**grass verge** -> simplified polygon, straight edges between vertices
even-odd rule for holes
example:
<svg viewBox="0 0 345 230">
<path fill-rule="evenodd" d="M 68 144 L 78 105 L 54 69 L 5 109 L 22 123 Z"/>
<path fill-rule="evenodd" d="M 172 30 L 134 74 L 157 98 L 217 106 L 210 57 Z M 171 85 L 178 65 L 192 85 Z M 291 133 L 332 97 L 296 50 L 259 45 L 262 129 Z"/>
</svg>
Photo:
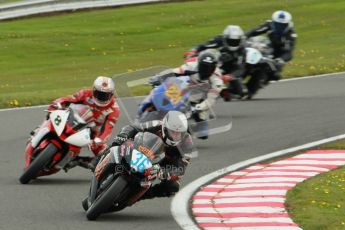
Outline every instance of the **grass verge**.
<svg viewBox="0 0 345 230">
<path fill-rule="evenodd" d="M 313 177 L 299 184 L 293 189 L 288 191 L 286 205 L 290 215 L 294 221 L 304 230 L 328 230 L 345 229 L 345 181 L 345 167 L 344 167 Z M 316 149 L 345 149 L 345 140 L 334 142 L 320 146 Z"/>
<path fill-rule="evenodd" d="M 183 52 L 193 46 L 222 32 L 226 24 L 240 24 L 245 31 L 271 17 L 271 13 L 278 9 L 284 9 L 289 11 L 293 14 L 296 30 L 299 36 L 295 53 L 295 59 L 285 68 L 285 76 L 289 77 L 334 72 L 345 70 L 345 45 L 341 31 L 345 31 L 345 13 L 345 2 L 341 0 L 332 1 L 332 4 L 321 0 L 285 1 L 268 0 L 264 2 L 252 0 L 205 0 L 203 1 L 188 1 L 119 8 L 69 14 L 62 14 L 50 17 L 39 17 L 13 21 L 1 22 L 0 47 L 0 107 L 31 105 L 45 103 L 55 98 L 72 93 L 78 89 L 89 86 L 97 75 L 111 75 L 156 65 L 176 66 L 181 64 Z"/>
</svg>

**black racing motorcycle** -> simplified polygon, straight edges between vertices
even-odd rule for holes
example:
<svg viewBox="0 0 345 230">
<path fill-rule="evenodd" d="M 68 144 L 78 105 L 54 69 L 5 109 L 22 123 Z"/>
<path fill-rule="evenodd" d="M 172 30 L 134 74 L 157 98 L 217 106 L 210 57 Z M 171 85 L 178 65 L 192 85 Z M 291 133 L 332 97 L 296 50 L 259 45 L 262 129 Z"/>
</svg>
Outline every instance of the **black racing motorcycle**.
<svg viewBox="0 0 345 230">
<path fill-rule="evenodd" d="M 245 83 L 247 87 L 248 91 L 247 99 L 251 99 L 258 91 L 261 87 L 262 88 L 268 84 L 270 80 L 275 80 L 273 76 L 278 71 L 279 65 L 273 58 L 273 49 L 268 38 L 260 36 L 256 36 L 258 37 L 253 37 L 247 40 L 246 45 L 246 56 L 245 79 Z"/>
<path fill-rule="evenodd" d="M 134 140 L 128 140 L 120 146 L 114 146 L 107 150 L 97 165 L 92 179 L 89 194 L 82 202 L 82 206 L 86 212 L 86 216 L 88 220 L 95 220 L 103 213 L 114 212 L 119 211 L 137 202 L 145 193 L 150 187 L 160 183 L 159 177 L 160 171 L 159 162 L 163 159 L 165 155 L 163 151 L 163 141 L 157 135 L 147 132 L 139 132 L 134 138 Z"/>
</svg>

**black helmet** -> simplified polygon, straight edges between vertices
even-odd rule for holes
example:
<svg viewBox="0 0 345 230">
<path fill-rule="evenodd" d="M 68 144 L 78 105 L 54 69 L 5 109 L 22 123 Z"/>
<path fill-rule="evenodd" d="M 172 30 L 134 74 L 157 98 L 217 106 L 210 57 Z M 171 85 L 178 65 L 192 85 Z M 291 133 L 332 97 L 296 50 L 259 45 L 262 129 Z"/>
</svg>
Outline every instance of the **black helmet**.
<svg viewBox="0 0 345 230">
<path fill-rule="evenodd" d="M 218 62 L 216 55 L 214 54 L 210 51 L 205 51 L 201 53 L 200 54 L 198 58 L 198 73 L 200 77 L 200 80 L 208 80 L 215 70 Z"/>
<path fill-rule="evenodd" d="M 160 160 L 164 158 L 165 155 L 163 150 L 164 144 L 161 138 L 158 136 L 152 133 L 146 132 L 139 132 L 134 138 L 134 149 L 135 149 L 142 153 L 151 160 L 154 164 L 159 162 Z"/>
</svg>

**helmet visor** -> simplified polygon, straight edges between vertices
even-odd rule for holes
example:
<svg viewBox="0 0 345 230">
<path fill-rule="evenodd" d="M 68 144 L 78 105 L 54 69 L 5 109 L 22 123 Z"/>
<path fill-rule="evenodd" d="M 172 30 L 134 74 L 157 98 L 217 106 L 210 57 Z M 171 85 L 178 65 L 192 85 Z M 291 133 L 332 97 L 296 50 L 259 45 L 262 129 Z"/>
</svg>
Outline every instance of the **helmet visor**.
<svg viewBox="0 0 345 230">
<path fill-rule="evenodd" d="M 201 80 L 205 80 L 209 79 L 209 78 L 214 72 L 216 68 L 216 64 L 214 63 L 201 63 L 203 62 L 199 63 L 198 68 L 198 72 Z"/>
<path fill-rule="evenodd" d="M 289 24 L 287 23 L 273 22 L 273 32 L 279 35 L 283 34 L 286 30 L 287 29 Z"/>
<path fill-rule="evenodd" d="M 108 102 L 111 98 L 113 95 L 113 93 L 111 92 L 103 92 L 96 90 L 94 90 L 93 93 L 93 95 L 98 101 L 103 102 Z"/>
<path fill-rule="evenodd" d="M 238 47 L 240 45 L 240 41 L 242 40 L 238 39 L 235 39 L 227 38 L 226 41 L 227 45 L 231 47 Z"/>
</svg>

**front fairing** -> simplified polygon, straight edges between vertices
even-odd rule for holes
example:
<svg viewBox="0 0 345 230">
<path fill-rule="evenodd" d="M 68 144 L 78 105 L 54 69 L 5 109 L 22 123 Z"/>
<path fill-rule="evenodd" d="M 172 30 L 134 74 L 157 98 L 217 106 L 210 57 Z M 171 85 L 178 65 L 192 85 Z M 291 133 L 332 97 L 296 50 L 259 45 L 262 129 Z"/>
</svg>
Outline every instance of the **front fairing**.
<svg viewBox="0 0 345 230">
<path fill-rule="evenodd" d="M 66 110 L 55 110 L 49 114 L 49 117 L 52 124 L 57 135 L 60 136 L 63 132 L 68 121 L 70 116 L 70 111 Z"/>
<path fill-rule="evenodd" d="M 67 138 L 65 139 L 65 143 L 66 142 L 75 146 L 82 147 L 87 145 L 91 143 L 91 131 L 89 128 L 85 128 L 80 131 L 73 134 Z"/>
<path fill-rule="evenodd" d="M 82 147 L 87 145 L 91 143 L 91 128 L 94 124 L 93 119 L 93 115 L 91 111 L 88 106 L 82 105 L 76 105 L 72 104 L 68 110 L 68 115 L 65 128 L 63 133 L 67 136 L 64 141 L 75 146 Z"/>
<path fill-rule="evenodd" d="M 180 111 L 184 109 L 188 105 L 189 91 L 187 90 L 189 85 L 189 77 L 170 77 L 165 80 L 162 84 L 154 89 L 151 94 L 151 98 L 152 102 L 156 109 L 160 111 L 167 112 L 172 110 L 176 110 Z"/>
</svg>

